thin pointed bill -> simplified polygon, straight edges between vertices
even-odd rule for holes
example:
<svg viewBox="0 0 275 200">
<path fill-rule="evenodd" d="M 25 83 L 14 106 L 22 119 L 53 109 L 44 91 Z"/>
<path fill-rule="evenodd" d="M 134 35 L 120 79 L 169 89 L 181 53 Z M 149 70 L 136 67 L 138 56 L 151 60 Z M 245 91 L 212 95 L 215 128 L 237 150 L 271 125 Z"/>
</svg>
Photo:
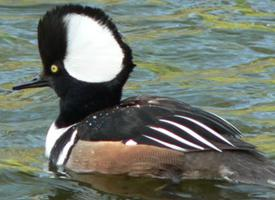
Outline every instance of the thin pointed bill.
<svg viewBox="0 0 275 200">
<path fill-rule="evenodd" d="M 50 86 L 49 82 L 47 81 L 49 80 L 47 80 L 42 77 L 37 77 L 39 78 L 35 78 L 31 81 L 30 82 L 15 86 L 11 89 L 16 90 L 20 90 L 29 88 L 33 88 L 44 87 Z"/>
</svg>

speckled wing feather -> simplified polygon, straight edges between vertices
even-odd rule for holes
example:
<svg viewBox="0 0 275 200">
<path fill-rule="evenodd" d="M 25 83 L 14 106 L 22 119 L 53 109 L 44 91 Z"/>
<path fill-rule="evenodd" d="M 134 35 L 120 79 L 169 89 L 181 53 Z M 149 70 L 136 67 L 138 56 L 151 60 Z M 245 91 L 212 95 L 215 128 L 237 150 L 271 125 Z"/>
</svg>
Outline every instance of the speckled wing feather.
<svg viewBox="0 0 275 200">
<path fill-rule="evenodd" d="M 97 141 L 121 141 L 127 145 L 144 144 L 158 146 L 186 152 L 193 151 L 213 150 L 218 151 L 225 149 L 253 149 L 255 147 L 239 140 L 240 131 L 231 124 L 225 120 L 216 115 L 191 106 L 187 104 L 178 102 L 172 99 L 160 97 L 133 97 L 125 100 L 117 107 L 98 112 L 88 117 L 81 123 L 77 127 L 79 133 L 78 137 L 80 140 Z"/>
</svg>

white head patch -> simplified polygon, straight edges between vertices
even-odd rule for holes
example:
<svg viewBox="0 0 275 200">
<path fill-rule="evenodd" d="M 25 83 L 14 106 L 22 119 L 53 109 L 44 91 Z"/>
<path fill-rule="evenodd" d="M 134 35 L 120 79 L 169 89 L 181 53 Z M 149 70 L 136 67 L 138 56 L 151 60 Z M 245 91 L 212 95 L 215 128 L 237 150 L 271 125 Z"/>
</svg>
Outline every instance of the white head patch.
<svg viewBox="0 0 275 200">
<path fill-rule="evenodd" d="M 65 68 L 70 75 L 75 78 L 82 81 L 87 82 L 91 82 L 96 83 L 109 81 L 115 78 L 118 73 L 122 70 L 123 66 L 123 60 L 124 56 L 123 51 L 111 32 L 107 26 L 101 24 L 95 20 L 87 16 L 78 14 L 70 14 L 64 17 L 64 21 L 67 26 L 67 49 L 66 56 L 64 60 L 64 64 Z"/>
</svg>

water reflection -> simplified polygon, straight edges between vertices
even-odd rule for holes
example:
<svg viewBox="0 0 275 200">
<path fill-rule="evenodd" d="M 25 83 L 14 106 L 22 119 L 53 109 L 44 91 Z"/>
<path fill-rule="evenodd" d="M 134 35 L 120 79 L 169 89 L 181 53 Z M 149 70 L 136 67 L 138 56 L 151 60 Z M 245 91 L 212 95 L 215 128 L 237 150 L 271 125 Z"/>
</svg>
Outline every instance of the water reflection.
<svg viewBox="0 0 275 200">
<path fill-rule="evenodd" d="M 239 199 L 245 200 L 252 199 L 269 199 L 272 194 L 269 189 L 264 187 L 241 184 L 232 184 L 221 181 L 207 180 L 185 180 L 179 184 L 174 184 L 166 180 L 162 180 L 146 178 L 136 178 L 116 175 L 110 176 L 96 174 L 92 175 L 82 174 L 84 175 L 73 175 L 73 179 L 79 180 L 78 185 L 86 189 L 91 188 L 97 191 L 97 195 L 101 196 L 102 199 L 114 197 L 112 196 L 134 199 L 161 200 L 168 200 L 173 199 L 177 200 L 184 199 Z M 92 194 L 87 191 L 79 193 L 79 194 L 75 191 L 56 190 L 55 195 L 49 197 L 50 199 L 55 200 L 68 198 L 77 200 L 83 198 L 83 194 L 88 196 Z M 250 194 L 246 193 L 250 190 Z M 85 197 L 84 199 L 89 199 Z"/>
</svg>

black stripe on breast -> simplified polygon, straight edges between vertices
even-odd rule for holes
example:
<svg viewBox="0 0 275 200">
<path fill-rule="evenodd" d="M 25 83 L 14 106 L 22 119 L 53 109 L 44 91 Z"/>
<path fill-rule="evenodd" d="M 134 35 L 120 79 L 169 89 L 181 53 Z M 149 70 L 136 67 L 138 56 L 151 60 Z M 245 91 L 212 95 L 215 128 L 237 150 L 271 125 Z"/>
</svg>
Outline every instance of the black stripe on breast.
<svg viewBox="0 0 275 200">
<path fill-rule="evenodd" d="M 66 145 L 71 139 L 72 135 L 76 129 L 76 127 L 74 126 L 70 128 L 55 142 L 55 144 L 52 149 L 50 153 L 49 162 L 49 170 L 52 171 L 57 172 L 58 168 L 57 167 L 57 162 L 59 157 L 63 150 L 63 149 Z M 76 137 L 74 141 L 74 143 L 68 152 L 67 157 L 64 162 L 63 165 L 67 161 L 70 154 L 71 150 L 74 145 L 78 140 L 78 135 L 76 135 Z"/>
</svg>

